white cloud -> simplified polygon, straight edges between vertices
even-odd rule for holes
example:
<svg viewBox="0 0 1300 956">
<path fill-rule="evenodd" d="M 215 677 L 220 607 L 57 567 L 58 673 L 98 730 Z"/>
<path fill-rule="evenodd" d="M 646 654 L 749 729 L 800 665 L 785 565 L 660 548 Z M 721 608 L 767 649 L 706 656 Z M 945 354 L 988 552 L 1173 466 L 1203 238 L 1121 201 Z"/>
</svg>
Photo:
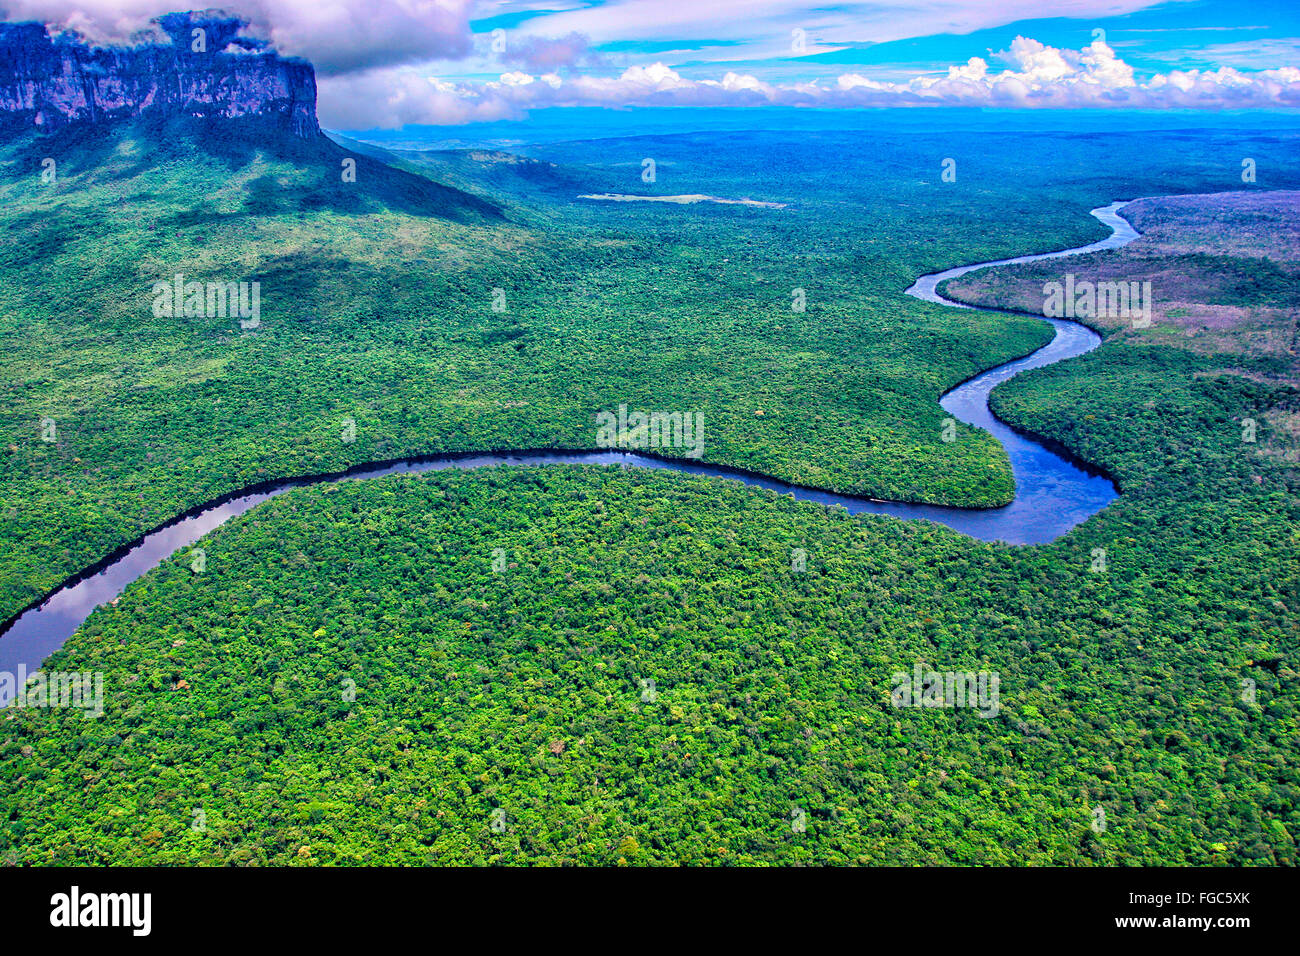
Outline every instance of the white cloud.
<svg viewBox="0 0 1300 956">
<path fill-rule="evenodd" d="M 904 3 L 875 0 L 852 0 L 831 4 L 812 4 L 805 0 L 607 0 L 601 3 L 539 2 L 535 0 L 509 0 L 480 6 L 486 15 L 529 11 L 535 15 L 520 25 L 526 32 L 555 36 L 577 32 L 595 44 L 662 38 L 682 41 L 682 48 L 706 51 L 712 60 L 749 60 L 790 53 L 791 29 L 805 30 L 808 54 L 868 39 L 876 43 L 940 34 L 963 34 L 1028 19 L 1059 17 L 1084 21 L 1115 17 L 1158 5 L 1164 0 L 908 0 Z M 710 46 L 708 41 L 725 41 L 727 46 Z"/>
<path fill-rule="evenodd" d="M 530 70 L 553 72 L 559 68 L 577 66 L 581 61 L 599 65 L 603 59 L 589 50 L 589 40 L 580 34 L 572 33 L 566 36 L 553 38 L 533 36 L 512 39 L 500 57 L 504 62 L 520 64 Z"/>
<path fill-rule="evenodd" d="M 310 59 L 320 74 L 327 75 L 390 65 L 466 56 L 473 46 L 468 22 L 474 0 L 368 0 L 364 3 L 346 0 L 230 0 L 228 11 L 251 21 L 253 34 L 270 40 L 281 53 Z M 76 30 L 97 43 L 124 42 L 152 18 L 187 6 L 174 0 L 0 0 L 7 20 L 34 20 Z"/>
<path fill-rule="evenodd" d="M 1058 49 L 1018 36 L 1009 49 L 998 56 L 1008 67 L 997 71 L 978 56 L 939 75 L 917 77 L 906 82 L 881 81 L 855 73 L 842 74 L 832 83 L 769 84 L 751 75 L 728 72 L 719 80 L 686 78 L 662 63 L 631 67 L 618 76 L 505 74 L 498 80 L 482 83 L 433 84 L 425 80 L 411 84 L 412 70 L 378 71 L 362 91 L 343 84 L 322 89 L 322 122 L 329 128 L 351 128 L 389 124 L 350 124 L 342 118 L 360 115 L 360 103 L 389 84 L 404 91 L 400 110 L 390 112 L 408 122 L 433 124 L 465 122 L 469 119 L 519 117 L 528 109 L 555 106 L 626 106 L 649 105 L 746 106 L 767 104 L 828 107 L 908 106 L 1198 108 L 1300 107 L 1300 69 L 1288 66 L 1251 73 L 1225 67 L 1214 71 L 1174 71 L 1139 81 L 1131 68 L 1104 42 L 1096 41 L 1081 50 Z"/>
<path fill-rule="evenodd" d="M 356 76 L 324 78 L 320 81 L 319 113 L 326 128 L 343 129 L 395 128 L 410 124 L 459 124 L 507 119 L 520 115 L 520 106 L 505 97 L 466 95 L 463 87 L 408 71 L 383 69 Z"/>
</svg>

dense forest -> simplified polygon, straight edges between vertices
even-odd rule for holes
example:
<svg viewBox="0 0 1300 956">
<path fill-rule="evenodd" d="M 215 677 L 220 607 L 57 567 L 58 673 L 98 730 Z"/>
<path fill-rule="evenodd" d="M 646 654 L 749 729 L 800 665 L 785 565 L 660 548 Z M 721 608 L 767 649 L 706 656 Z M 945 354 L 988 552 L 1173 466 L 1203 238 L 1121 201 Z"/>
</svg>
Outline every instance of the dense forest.
<svg viewBox="0 0 1300 956">
<path fill-rule="evenodd" d="M 0 719 L 0 858 L 16 863 L 974 864 L 1297 864 L 1299 771 L 1295 663 L 1300 574 L 1293 384 L 1256 375 L 1251 354 L 1204 353 L 1159 341 L 1160 329 L 1113 335 L 1093 354 L 1021 376 L 993 393 L 997 413 L 1107 468 L 1124 492 L 1116 503 L 1050 546 L 986 545 L 932 524 L 848 514 L 713 478 L 598 467 L 497 469 L 296 488 L 210 534 L 202 574 L 182 552 L 93 614 L 48 667 L 105 673 L 106 715 L 10 708 Z M 1075 245 L 1105 233 L 1086 209 L 1135 194 L 1230 189 L 1239 142 L 1227 135 L 1191 159 L 1179 134 L 1149 135 L 1097 174 L 1089 137 L 1019 136 L 1016 149 L 969 133 L 872 140 L 749 134 L 749 138 L 669 137 L 533 149 L 536 165 L 450 154 L 402 159 L 490 205 L 460 216 L 382 205 L 363 214 L 288 203 L 313 168 L 299 158 L 182 156 L 162 167 L 138 162 L 144 140 L 124 136 L 48 194 L 11 152 L 5 163 L 4 266 L 23 280 L 0 290 L 4 340 L 3 598 L 11 612 L 78 567 L 187 506 L 263 478 L 412 453 L 498 447 L 590 447 L 593 412 L 619 405 L 705 411 L 708 460 L 881 497 L 973 504 L 1004 502 L 1012 490 L 1004 456 L 981 432 L 943 445 L 937 396 L 964 377 L 1033 348 L 1051 334 L 1034 319 L 932 307 L 900 294 L 916 275 L 959 263 Z M 156 273 L 220 274 L 235 260 L 264 281 L 264 329 L 250 335 L 209 320 L 144 321 L 142 302 Z M 1001 713 L 891 707 L 891 675 L 919 665 L 1000 675 Z M 565 198 L 573 181 L 590 191 L 701 193 L 788 203 L 787 208 L 602 206 Z M 1294 140 L 1251 143 L 1262 169 L 1279 168 Z M 273 210 L 247 211 L 251 180 L 280 197 Z M 956 154 L 959 182 L 939 183 L 939 160 Z M 640 184 L 641 157 L 659 156 L 658 182 Z M 337 441 L 342 417 L 356 417 L 356 442 Z M 491 288 L 506 287 L 509 311 L 490 311 Z M 39 440 L 45 415 L 61 423 L 57 442 Z M 791 313 L 793 287 L 808 290 L 807 312 Z M 97 213 L 111 199 L 125 214 L 109 221 Z"/>
<path fill-rule="evenodd" d="M 9 811 L 4 848 L 24 862 L 447 863 L 1295 863 L 1296 726 L 1294 649 L 1295 511 L 1290 497 L 1249 484 L 1230 499 L 1169 501 L 1163 493 L 1129 497 L 1056 545 L 1031 549 L 983 545 L 927 523 L 856 517 L 718 480 L 623 469 L 545 468 L 383 479 L 296 490 L 218 530 L 206 543 L 208 570 L 195 575 L 183 554 L 93 617 L 50 667 L 106 672 L 106 718 L 92 721 L 65 710 L 6 714 L 0 792 Z M 890 675 L 915 665 L 999 673 L 1001 714 L 891 708 Z M 1177 477 L 1155 467 L 1136 477 L 1179 488 Z M 1107 549 L 1106 573 L 1093 572 L 1092 548 Z M 806 572 L 791 570 L 793 549 L 808 551 Z M 796 809 L 807 814 L 804 833 L 789 826 Z"/>
<path fill-rule="evenodd" d="M 832 245 L 822 241 L 845 214 L 834 202 L 807 212 L 729 207 L 690 210 L 696 225 L 670 235 L 653 212 L 591 210 L 568 198 L 571 223 L 550 207 L 511 205 L 503 218 L 394 199 L 391 188 L 345 202 L 335 155 L 212 150 L 209 140 L 131 126 L 90 144 L 66 144 L 54 184 L 41 183 L 43 142 L 24 143 L 1 153 L 0 337 L 8 357 L 0 381 L 0 514 L 0 616 L 9 616 L 74 572 L 185 509 L 267 478 L 341 470 L 352 464 L 430 452 L 595 446 L 595 414 L 619 407 L 702 413 L 708 434 L 704 458 L 798 482 L 891 499 L 974 505 L 1005 504 L 1013 493 L 1006 457 L 987 434 L 959 426 L 960 441 L 944 443 L 939 394 L 989 365 L 1032 351 L 1050 336 L 1040 322 L 1000 322 L 904 300 L 899 293 L 916 274 L 960 261 L 1012 252 L 1053 219 L 1046 210 L 995 235 L 960 225 L 971 197 L 949 199 L 924 216 L 894 207 L 886 189 L 851 205 L 871 233 Z M 261 325 L 245 331 L 234 318 L 154 317 L 150 289 L 179 273 L 194 281 L 260 281 Z M 1098 224 L 1062 215 L 1052 227 L 1069 242 L 1096 236 Z M 806 289 L 805 312 L 792 311 L 795 288 Z M 339 441 L 345 418 L 355 423 L 355 441 Z M 800 164 L 819 165 L 819 151 L 805 150 Z M 55 441 L 43 441 L 45 419 L 55 422 Z M 797 171 L 780 168 L 788 189 Z"/>
</svg>

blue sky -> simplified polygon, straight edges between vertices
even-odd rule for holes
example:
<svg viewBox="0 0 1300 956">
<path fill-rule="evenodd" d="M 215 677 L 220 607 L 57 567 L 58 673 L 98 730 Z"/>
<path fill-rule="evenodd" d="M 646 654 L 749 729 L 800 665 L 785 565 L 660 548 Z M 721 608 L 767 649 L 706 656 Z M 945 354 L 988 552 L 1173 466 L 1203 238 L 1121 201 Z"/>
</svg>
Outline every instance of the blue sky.
<svg viewBox="0 0 1300 956">
<path fill-rule="evenodd" d="M 583 3 L 506 1 L 477 4 L 471 26 L 475 34 L 486 35 L 498 27 L 514 34 L 553 36 L 582 33 L 594 54 L 622 66 L 661 61 L 683 75 L 708 75 L 720 68 L 745 71 L 765 79 L 786 81 L 838 74 L 848 68 L 869 68 L 881 77 L 894 78 L 946 70 L 949 65 L 1007 48 L 1017 35 L 1027 36 L 1051 46 L 1079 48 L 1093 39 L 1093 29 L 1104 30 L 1108 44 L 1129 63 L 1148 72 L 1226 67 L 1252 70 L 1300 64 L 1300 3 L 1295 0 L 1178 0 L 1162 2 L 907 4 L 855 4 L 748 3 L 743 17 L 712 14 L 721 7 L 709 2 L 591 0 Z M 642 22 L 639 9 L 680 9 L 679 15 Z M 805 53 L 791 51 L 791 31 L 805 30 Z M 954 29 L 934 29 L 947 20 Z M 1027 8 L 1041 15 L 1019 16 Z"/>
</svg>

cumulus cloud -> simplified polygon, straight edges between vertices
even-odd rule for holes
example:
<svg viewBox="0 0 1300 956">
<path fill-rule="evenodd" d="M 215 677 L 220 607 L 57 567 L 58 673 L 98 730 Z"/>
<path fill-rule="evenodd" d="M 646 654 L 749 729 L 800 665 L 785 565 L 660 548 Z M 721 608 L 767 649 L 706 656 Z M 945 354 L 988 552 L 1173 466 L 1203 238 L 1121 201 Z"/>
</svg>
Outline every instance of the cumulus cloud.
<svg viewBox="0 0 1300 956">
<path fill-rule="evenodd" d="M 473 94 L 462 86 L 423 76 L 411 71 L 383 69 L 356 76 L 322 78 L 319 82 L 318 114 L 324 127 L 335 129 L 397 128 L 410 124 L 460 124 L 515 118 L 522 115 L 520 107 L 502 97 Z"/>
<path fill-rule="evenodd" d="M 463 57 L 473 49 L 469 21 L 473 0 L 370 0 L 364 4 L 346 0 L 231 0 L 229 9 L 250 22 L 253 33 L 270 41 L 282 54 L 309 58 L 321 75 L 330 75 L 393 65 Z M 130 41 L 156 17 L 186 6 L 173 0 L 0 0 L 0 7 L 8 20 L 34 20 L 76 31 L 95 43 L 121 43 Z"/>
<path fill-rule="evenodd" d="M 974 57 L 944 74 L 917 77 L 905 83 L 880 81 L 853 72 L 829 81 L 771 85 L 749 74 L 727 73 L 719 79 L 689 79 L 661 63 L 629 68 L 619 75 L 601 76 L 513 71 L 485 83 L 450 83 L 418 77 L 407 71 L 381 71 L 360 94 L 342 84 L 322 96 L 322 122 L 337 129 L 410 123 L 453 124 L 483 118 L 521 117 L 528 109 L 556 106 L 750 106 L 771 105 L 828 107 L 955 106 L 1047 108 L 1199 108 L 1300 107 L 1300 69 L 1289 66 L 1247 73 L 1234 69 L 1173 71 L 1143 80 L 1100 39 L 1080 50 L 1056 49 L 1029 38 L 1019 37 L 997 57 L 1007 67 L 994 70 L 984 58 Z M 362 116 L 361 102 L 386 119 L 354 125 L 344 119 Z M 388 83 L 397 92 L 385 94 Z"/>
</svg>

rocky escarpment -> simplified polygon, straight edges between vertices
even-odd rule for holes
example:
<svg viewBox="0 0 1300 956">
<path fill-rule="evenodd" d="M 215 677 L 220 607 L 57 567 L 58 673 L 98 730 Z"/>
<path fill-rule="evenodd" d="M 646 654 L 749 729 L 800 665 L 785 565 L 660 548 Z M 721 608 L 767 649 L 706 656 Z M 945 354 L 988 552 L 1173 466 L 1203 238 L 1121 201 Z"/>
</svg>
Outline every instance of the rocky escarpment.
<svg viewBox="0 0 1300 956">
<path fill-rule="evenodd" d="M 172 13 L 155 21 L 161 40 L 122 47 L 92 47 L 67 34 L 52 35 L 39 23 L 0 23 L 0 124 L 10 128 L 33 128 L 48 131 L 79 123 L 108 123 L 153 112 L 209 119 L 258 118 L 304 139 L 321 136 L 315 113 L 316 87 L 313 67 L 306 61 L 281 57 L 256 41 L 239 35 L 245 24 L 234 18 L 214 18 Z"/>
</svg>

